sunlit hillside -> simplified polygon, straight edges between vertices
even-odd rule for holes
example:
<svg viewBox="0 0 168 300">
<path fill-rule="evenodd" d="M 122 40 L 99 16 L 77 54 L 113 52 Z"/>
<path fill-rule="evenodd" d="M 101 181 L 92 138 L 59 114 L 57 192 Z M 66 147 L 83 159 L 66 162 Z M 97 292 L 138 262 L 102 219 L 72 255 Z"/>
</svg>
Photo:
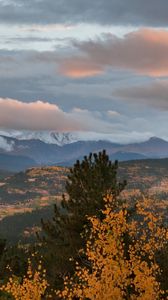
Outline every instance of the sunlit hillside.
<svg viewBox="0 0 168 300">
<path fill-rule="evenodd" d="M 42 168 L 37 168 L 29 169 L 25 172 L 21 172 L 1 179 L 0 186 L 0 234 L 7 237 L 11 240 L 25 239 L 26 240 L 33 238 L 34 234 L 40 227 L 40 221 L 42 217 L 46 219 L 51 217 L 53 212 L 53 205 L 61 200 L 62 194 L 65 190 L 65 182 L 70 169 L 62 167 L 44 167 Z M 142 196 L 142 192 L 146 196 L 148 196 L 154 200 L 156 206 L 161 208 L 162 211 L 166 212 L 165 208 L 168 206 L 168 159 L 161 159 L 159 160 L 148 160 L 123 162 L 119 164 L 118 177 L 127 180 L 127 185 L 121 196 L 126 198 L 131 202 L 135 202 L 136 199 Z M 12 224 L 12 230 L 10 230 Z"/>
</svg>

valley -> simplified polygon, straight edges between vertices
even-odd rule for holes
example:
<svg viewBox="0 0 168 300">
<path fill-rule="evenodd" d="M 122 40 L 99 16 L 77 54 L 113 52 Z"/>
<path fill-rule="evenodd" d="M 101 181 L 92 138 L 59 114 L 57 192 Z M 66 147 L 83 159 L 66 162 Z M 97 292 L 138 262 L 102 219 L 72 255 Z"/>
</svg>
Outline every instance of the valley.
<svg viewBox="0 0 168 300">
<path fill-rule="evenodd" d="M 40 230 L 40 226 L 41 218 L 47 219 L 52 217 L 53 213 L 53 208 L 55 203 L 59 204 L 62 198 L 62 194 L 65 190 L 65 183 L 69 169 L 64 167 L 53 166 L 51 167 L 43 167 L 31 168 L 23 172 L 21 172 L 11 175 L 7 173 L 6 177 L 1 176 L 0 185 L 0 236 L 6 237 L 9 241 L 17 241 L 20 239 L 25 242 L 29 241 L 35 236 L 35 232 Z M 155 205 L 165 213 L 168 206 L 168 159 L 149 159 L 147 160 L 138 160 L 123 162 L 119 163 L 118 178 L 120 180 L 127 179 L 127 186 L 120 196 L 123 198 L 129 199 L 130 202 L 134 203 L 137 199 L 142 197 L 142 194 L 153 200 Z"/>
<path fill-rule="evenodd" d="M 30 211 L 40 207 L 44 207 L 53 203 L 57 199 L 58 200 L 64 189 L 64 186 L 68 169 L 61 167 L 47 167 L 43 168 L 33 168 L 26 171 L 17 173 L 12 176 L 9 176 L 1 180 L 0 185 L 0 204 L 1 208 L 0 215 L 0 219 L 4 218 L 3 212 L 5 212 L 4 208 L 6 207 L 7 215 L 13 212 L 12 208 L 18 212 L 22 211 L 22 209 L 26 211 Z"/>
</svg>

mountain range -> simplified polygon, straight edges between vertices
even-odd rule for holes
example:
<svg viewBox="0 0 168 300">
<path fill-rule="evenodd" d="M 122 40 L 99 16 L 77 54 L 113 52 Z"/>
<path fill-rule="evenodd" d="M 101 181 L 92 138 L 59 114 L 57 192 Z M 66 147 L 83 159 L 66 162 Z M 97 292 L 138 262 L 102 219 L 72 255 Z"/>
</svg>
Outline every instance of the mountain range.
<svg viewBox="0 0 168 300">
<path fill-rule="evenodd" d="M 146 141 L 126 144 L 122 144 L 113 142 L 111 134 L 106 136 L 106 140 L 98 139 L 102 137 L 91 134 L 88 140 L 87 135 L 83 136 L 77 133 L 38 132 L 10 132 L 0 132 L 0 170 L 20 171 L 33 166 L 44 165 L 64 165 L 68 166 L 73 164 L 77 159 L 81 159 L 90 152 L 97 152 L 106 149 L 111 159 L 114 160 L 118 159 L 119 161 L 134 160 L 150 158 L 164 158 L 168 157 L 168 142 L 158 137 L 152 137 Z"/>
</svg>

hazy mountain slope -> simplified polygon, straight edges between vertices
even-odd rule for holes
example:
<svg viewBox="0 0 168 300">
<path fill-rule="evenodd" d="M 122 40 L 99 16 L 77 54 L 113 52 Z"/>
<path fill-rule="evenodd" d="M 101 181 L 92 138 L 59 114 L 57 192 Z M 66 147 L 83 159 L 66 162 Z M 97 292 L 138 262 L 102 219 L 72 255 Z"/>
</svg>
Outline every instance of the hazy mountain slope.
<svg viewBox="0 0 168 300">
<path fill-rule="evenodd" d="M 105 148 L 111 159 L 126 160 L 138 159 L 153 158 L 161 158 L 168 157 L 168 142 L 156 137 L 151 138 L 147 141 L 139 143 L 134 143 L 125 145 L 102 140 L 79 141 L 73 142 L 72 141 L 70 134 L 49 133 L 54 135 L 52 137 L 55 141 L 55 142 L 51 144 L 51 139 L 49 142 L 45 142 L 39 139 L 22 139 L 14 137 L 0 136 L 0 154 L 8 154 L 21 157 L 21 156 L 30 158 L 32 160 L 30 166 L 34 166 L 38 164 L 45 165 L 61 164 L 65 165 L 69 165 L 74 163 L 76 159 L 80 159 L 91 152 L 96 152 L 101 151 Z M 15 170 L 15 168 L 10 169 L 10 160 L 9 163 L 6 159 L 5 170 Z M 43 136 L 42 133 L 36 133 L 36 137 Z M 60 143 L 56 142 L 57 137 Z M 48 137 L 47 133 L 45 133 L 45 137 Z M 18 169 L 21 169 L 21 165 L 20 165 Z M 28 138 L 33 136 L 29 135 Z M 23 170 L 25 167 L 23 164 Z M 32 164 L 34 160 L 34 164 Z M 2 168 L 1 164 L 0 168 Z"/>
<path fill-rule="evenodd" d="M 156 137 L 152 137 L 147 141 L 139 143 L 136 143 L 124 146 L 125 151 L 129 152 L 130 151 L 140 153 L 146 155 L 150 156 L 149 157 L 153 156 L 157 157 L 155 156 L 161 157 L 168 156 L 168 142 L 162 139 Z"/>
<path fill-rule="evenodd" d="M 17 171 L 24 170 L 33 166 L 37 165 L 37 163 L 32 159 L 28 157 L 23 156 L 19 156 L 4 154 L 0 154 L 0 169 L 2 170 L 6 170 L 15 172 Z"/>
</svg>

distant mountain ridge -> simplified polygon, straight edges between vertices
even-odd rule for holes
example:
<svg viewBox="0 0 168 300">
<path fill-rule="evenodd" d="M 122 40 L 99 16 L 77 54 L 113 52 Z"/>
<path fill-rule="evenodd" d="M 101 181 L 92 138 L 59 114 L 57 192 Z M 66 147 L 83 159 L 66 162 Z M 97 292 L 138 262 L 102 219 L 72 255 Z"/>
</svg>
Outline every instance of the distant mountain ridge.
<svg viewBox="0 0 168 300">
<path fill-rule="evenodd" d="M 80 141 L 107 141 L 112 143 L 121 144 L 129 144 L 132 142 L 121 142 L 121 141 L 120 137 L 116 137 L 111 133 L 102 133 L 82 131 L 71 132 L 67 132 L 45 131 L 35 131 L 21 130 L 23 131 L 12 130 L 4 131 L 0 130 L 0 136 L 4 136 L 18 139 L 19 140 L 39 140 L 48 144 L 55 144 L 59 146 L 61 146 L 72 143 Z M 143 141 L 147 140 L 144 137 Z M 138 138 L 136 142 L 138 143 Z"/>
<path fill-rule="evenodd" d="M 14 136 L 11 135 L 10 137 L 14 137 L 19 140 L 39 140 L 45 143 L 50 144 L 55 144 L 59 146 L 63 146 L 63 145 L 72 143 L 78 141 L 79 138 L 78 135 L 75 135 L 69 132 L 62 133 L 58 132 L 37 131 L 37 132 L 28 131 L 24 132 L 15 132 Z"/>
<path fill-rule="evenodd" d="M 32 159 L 28 157 L 5 154 L 0 153 L 0 168 L 1 170 L 17 172 L 21 170 L 24 170 L 31 167 L 36 166 L 37 166 L 37 163 Z"/>
<path fill-rule="evenodd" d="M 7 131 L 9 132 L 4 131 L 0 131 L 0 136 L 15 138 L 19 140 L 39 140 L 48 144 L 57 144 L 55 145 L 61 146 L 79 141 L 96 141 L 103 140 L 112 142 L 113 138 L 112 134 L 101 134 L 93 132 L 64 132 L 44 131 L 19 131 L 13 130 L 15 131 Z"/>
<path fill-rule="evenodd" d="M 9 156 L 9 159 L 3 160 L 0 155 L 0 169 L 15 171 L 11 166 L 15 165 L 16 158 L 21 160 L 18 163 L 19 168 L 17 170 L 22 170 L 26 167 L 40 165 L 72 165 L 77 159 L 81 159 L 90 152 L 97 152 L 106 149 L 109 155 L 112 160 L 118 159 L 120 161 L 153 158 L 164 158 L 168 157 L 168 142 L 158 137 L 152 137 L 146 141 L 136 143 L 122 144 L 112 142 L 111 136 L 108 136 L 109 140 L 97 140 L 98 136 L 94 139 L 90 140 L 82 140 L 82 136 L 78 139 L 73 133 L 57 133 L 51 132 L 48 137 L 46 131 L 43 136 L 42 132 L 36 133 L 33 136 L 30 132 L 20 135 L 15 133 L 12 137 L 12 133 L 5 136 L 3 132 L 1 132 L 0 139 L 0 154 L 4 154 Z"/>
</svg>

